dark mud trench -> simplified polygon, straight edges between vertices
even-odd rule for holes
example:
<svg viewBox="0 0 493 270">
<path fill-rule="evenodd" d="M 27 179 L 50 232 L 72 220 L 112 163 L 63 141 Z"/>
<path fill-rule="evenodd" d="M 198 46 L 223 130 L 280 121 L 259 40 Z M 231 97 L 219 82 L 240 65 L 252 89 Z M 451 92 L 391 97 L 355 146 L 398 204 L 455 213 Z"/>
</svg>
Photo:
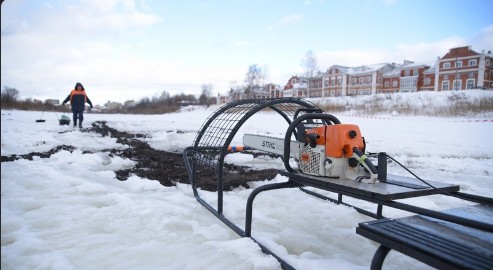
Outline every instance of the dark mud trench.
<svg viewBox="0 0 493 270">
<path fill-rule="evenodd" d="M 114 171 L 118 180 L 123 181 L 134 175 L 151 180 L 157 180 L 164 186 L 172 186 L 178 183 L 190 183 L 181 152 L 177 153 L 163 151 L 154 149 L 140 139 L 147 138 L 142 134 L 133 134 L 116 130 L 110 127 L 103 121 L 93 122 L 90 128 L 81 129 L 81 132 L 94 132 L 103 136 L 109 136 L 117 139 L 118 143 L 130 146 L 124 150 L 110 149 L 104 150 L 101 152 L 107 152 L 111 155 L 115 155 L 135 161 L 135 166 L 129 169 Z M 229 190 L 241 186 L 247 188 L 249 187 L 247 183 L 252 181 L 273 179 L 280 171 L 275 169 L 261 170 L 252 170 L 247 167 L 238 166 L 230 164 L 226 164 L 223 174 L 223 190 Z M 217 175 L 215 171 L 206 167 L 199 167 L 197 172 L 198 176 L 196 185 L 203 190 L 213 191 L 217 190 Z M 34 155 L 43 158 L 48 158 L 53 154 L 62 150 L 73 151 L 74 147 L 65 145 L 61 145 L 49 151 L 41 153 L 35 152 L 24 155 L 1 156 L 1 162 L 7 162 L 19 159 L 27 159 L 32 160 Z"/>
</svg>

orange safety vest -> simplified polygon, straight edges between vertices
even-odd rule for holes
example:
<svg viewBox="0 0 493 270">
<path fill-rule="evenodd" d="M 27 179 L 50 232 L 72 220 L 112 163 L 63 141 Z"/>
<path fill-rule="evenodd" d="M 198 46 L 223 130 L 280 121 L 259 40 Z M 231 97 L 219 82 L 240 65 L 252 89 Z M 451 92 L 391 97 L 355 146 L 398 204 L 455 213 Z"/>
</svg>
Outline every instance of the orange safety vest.
<svg viewBox="0 0 493 270">
<path fill-rule="evenodd" d="M 85 91 L 85 90 L 80 91 L 75 89 L 71 91 L 70 96 L 70 101 L 72 105 L 72 100 L 74 95 L 83 95 L 84 97 L 84 103 L 88 102 L 87 101 L 87 97 Z"/>
</svg>

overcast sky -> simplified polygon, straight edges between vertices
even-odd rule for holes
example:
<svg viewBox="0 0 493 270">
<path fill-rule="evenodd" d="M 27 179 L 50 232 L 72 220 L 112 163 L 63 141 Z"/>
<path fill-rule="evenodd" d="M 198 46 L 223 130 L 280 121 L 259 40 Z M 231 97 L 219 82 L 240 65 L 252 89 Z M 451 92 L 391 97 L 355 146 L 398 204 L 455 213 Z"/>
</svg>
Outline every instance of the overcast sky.
<svg viewBox="0 0 493 270">
<path fill-rule="evenodd" d="M 267 70 L 269 82 L 284 86 L 291 75 L 302 74 L 301 62 L 308 50 L 313 50 L 322 71 L 335 64 L 350 66 L 388 62 L 401 63 L 406 60 L 428 64 L 447 53 L 448 49 L 458 46 L 470 46 L 477 52 L 493 50 L 493 0 L 304 0 L 297 1 L 277 0 L 204 0 L 200 1 L 146 0 L 4 0 L 1 7 L 1 88 L 10 87 L 18 89 L 22 97 L 64 99 L 77 82 L 81 82 L 94 104 L 151 97 L 165 90 L 172 93 L 200 94 L 202 84 L 212 84 L 214 94 L 227 92 L 231 85 L 243 83 L 249 66 L 255 64 Z"/>
</svg>

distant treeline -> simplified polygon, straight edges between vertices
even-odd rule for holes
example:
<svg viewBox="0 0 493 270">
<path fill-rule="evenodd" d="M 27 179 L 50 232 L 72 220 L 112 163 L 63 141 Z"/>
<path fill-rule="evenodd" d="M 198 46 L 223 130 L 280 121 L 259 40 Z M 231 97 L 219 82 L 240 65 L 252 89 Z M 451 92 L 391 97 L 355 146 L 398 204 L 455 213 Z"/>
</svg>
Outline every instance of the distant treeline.
<svg viewBox="0 0 493 270">
<path fill-rule="evenodd" d="M 350 111 L 368 115 L 395 113 L 403 115 L 415 115 L 449 117 L 482 115 L 493 113 L 493 96 L 487 95 L 471 98 L 468 94 L 468 90 L 454 92 L 449 92 L 445 102 L 437 102 L 435 92 L 425 96 L 419 93 L 414 93 L 421 96 L 415 96 L 419 101 L 410 101 L 413 99 L 403 99 L 404 95 L 413 95 L 413 93 L 379 94 L 371 96 L 329 98 L 312 100 L 318 106 L 328 112 L 341 113 Z M 210 88 L 204 86 L 202 93 L 198 98 L 194 95 L 184 93 L 171 96 L 168 92 L 164 91 L 159 95 L 155 95 L 151 98 L 145 97 L 132 104 L 111 107 L 109 110 L 105 108 L 98 111 L 108 113 L 149 114 L 163 114 L 177 111 L 180 107 L 190 105 L 199 105 L 208 106 L 216 103 L 216 98 L 210 96 Z M 19 91 L 13 88 L 4 87 L 1 94 L 1 108 L 6 109 L 58 111 L 69 111 L 71 107 L 47 104 L 32 99 L 18 100 Z"/>
<path fill-rule="evenodd" d="M 31 98 L 27 98 L 23 100 L 19 100 L 19 92 L 16 88 L 5 87 L 1 92 L 1 109 L 8 109 L 31 110 L 35 110 L 58 111 L 65 111 L 68 109 L 63 107 L 50 104 L 46 104 L 40 101 L 36 101 Z"/>
<path fill-rule="evenodd" d="M 184 94 L 184 93 L 171 96 L 164 90 L 159 97 L 155 96 L 151 98 L 146 97 L 141 99 L 131 106 L 126 106 L 122 109 L 124 113 L 139 114 L 160 114 L 173 112 L 177 111 L 180 107 L 184 106 L 193 105 L 204 105 L 208 106 L 216 103 L 216 99 L 209 96 L 204 93 L 197 99 L 195 95 L 189 94 Z"/>
<path fill-rule="evenodd" d="M 173 112 L 177 111 L 180 107 L 190 105 L 203 105 L 208 106 L 216 103 L 216 98 L 211 96 L 211 89 L 210 85 L 204 85 L 202 88 L 202 93 L 198 99 L 195 95 L 182 93 L 171 96 L 168 92 L 164 91 L 159 95 L 156 95 L 150 98 L 149 97 L 145 97 L 134 103 L 118 106 L 111 106 L 111 108 L 104 107 L 95 109 L 99 111 L 109 113 L 151 114 L 160 114 Z M 40 110 L 51 111 L 68 111 L 70 110 L 69 106 L 63 106 L 52 104 L 30 98 L 22 99 L 24 100 L 19 99 L 19 92 L 16 88 L 5 87 L 1 93 L 1 109 L 33 110 L 42 111 Z"/>
</svg>

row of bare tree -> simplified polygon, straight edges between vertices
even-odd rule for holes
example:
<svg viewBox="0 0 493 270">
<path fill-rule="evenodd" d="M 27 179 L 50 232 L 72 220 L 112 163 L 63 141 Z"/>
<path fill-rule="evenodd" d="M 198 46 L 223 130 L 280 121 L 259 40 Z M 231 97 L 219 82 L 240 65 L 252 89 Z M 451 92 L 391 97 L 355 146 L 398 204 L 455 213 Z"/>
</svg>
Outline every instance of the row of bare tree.
<svg viewBox="0 0 493 270">
<path fill-rule="evenodd" d="M 113 109 L 109 112 L 116 113 L 142 113 L 151 114 L 172 112 L 178 110 L 181 106 L 192 105 L 204 105 L 208 106 L 216 103 L 216 99 L 212 95 L 213 86 L 210 84 L 204 84 L 202 87 L 202 93 L 198 98 L 192 94 L 185 94 L 183 93 L 171 96 L 168 91 L 163 91 L 160 95 L 156 95 L 151 98 L 145 97 L 136 102 L 135 105 L 119 109 Z M 5 86 L 1 93 L 1 108 L 4 109 L 40 110 L 46 110 L 51 111 L 55 110 L 59 111 L 68 109 L 59 106 L 55 106 L 41 102 L 36 102 L 29 98 L 22 100 L 19 99 L 19 92 L 17 89 Z"/>
<path fill-rule="evenodd" d="M 256 64 L 249 65 L 249 67 L 244 80 L 245 85 L 241 86 L 238 85 L 237 82 L 233 81 L 229 84 L 231 88 L 240 88 L 244 89 L 247 94 L 254 89 L 258 87 L 264 86 L 269 79 L 269 70 L 268 66 L 261 67 Z M 315 76 L 320 70 L 317 59 L 315 55 L 312 50 L 308 50 L 305 55 L 300 64 L 303 69 L 303 76 L 307 78 L 311 78 Z"/>
</svg>

